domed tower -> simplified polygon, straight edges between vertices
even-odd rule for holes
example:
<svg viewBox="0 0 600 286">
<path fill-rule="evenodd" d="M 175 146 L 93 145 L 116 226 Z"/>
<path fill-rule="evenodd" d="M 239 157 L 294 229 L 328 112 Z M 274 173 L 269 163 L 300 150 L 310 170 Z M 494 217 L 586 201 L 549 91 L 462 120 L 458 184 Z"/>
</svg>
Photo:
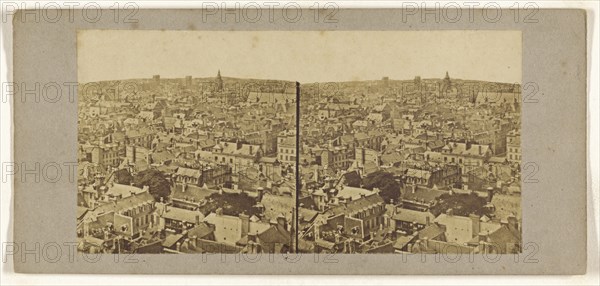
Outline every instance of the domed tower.
<svg viewBox="0 0 600 286">
<path fill-rule="evenodd" d="M 223 91 L 223 82 L 220 71 L 219 69 L 217 76 L 216 77 L 217 91 Z"/>
<path fill-rule="evenodd" d="M 445 88 L 449 88 L 451 85 L 451 81 L 448 73 L 447 71 L 443 81 L 443 87 Z"/>
</svg>

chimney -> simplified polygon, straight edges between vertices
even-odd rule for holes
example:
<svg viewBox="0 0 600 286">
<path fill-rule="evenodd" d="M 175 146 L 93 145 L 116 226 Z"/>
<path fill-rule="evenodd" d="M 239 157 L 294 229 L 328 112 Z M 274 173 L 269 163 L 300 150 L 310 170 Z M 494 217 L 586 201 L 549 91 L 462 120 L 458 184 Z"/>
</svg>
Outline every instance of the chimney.
<svg viewBox="0 0 600 286">
<path fill-rule="evenodd" d="M 195 249 L 197 246 L 197 236 L 195 235 L 191 237 L 190 242 L 190 248 Z"/>
<path fill-rule="evenodd" d="M 217 208 L 215 212 L 216 215 L 218 216 L 222 216 L 223 214 L 223 209 L 221 208 Z"/>
<path fill-rule="evenodd" d="M 243 237 L 247 235 L 249 230 L 249 216 L 244 213 L 243 213 L 239 215 L 239 217 L 241 221 L 241 236 Z"/>
<path fill-rule="evenodd" d="M 182 246 L 182 248 L 180 249 L 185 250 L 189 250 L 190 242 L 189 238 L 186 238 L 183 243 Z"/>
<path fill-rule="evenodd" d="M 487 190 L 487 201 L 488 203 L 492 201 L 494 195 L 494 191 L 493 187 L 488 187 Z"/>
<path fill-rule="evenodd" d="M 487 244 L 486 240 L 482 239 L 480 234 L 480 236 L 479 243 L 477 249 L 478 253 L 487 253 Z"/>
<path fill-rule="evenodd" d="M 507 217 L 508 225 L 509 230 L 510 230 L 514 232 L 518 232 L 519 230 L 519 224 L 517 218 L 513 215 L 515 214 L 512 214 Z"/>
<path fill-rule="evenodd" d="M 252 233 L 248 233 L 248 241 L 249 243 L 252 242 L 254 243 L 257 242 L 257 233 L 251 234 Z"/>
<path fill-rule="evenodd" d="M 453 210 L 454 209 L 450 208 L 446 211 L 446 215 L 449 216 L 453 216 Z"/>
<path fill-rule="evenodd" d="M 257 190 L 258 195 L 257 196 L 257 202 L 261 202 L 264 194 L 264 189 L 261 187 L 260 186 Z"/>
<path fill-rule="evenodd" d="M 426 226 L 429 226 L 430 224 L 430 216 L 426 216 Z"/>
<path fill-rule="evenodd" d="M 181 250 L 181 244 L 182 243 L 178 242 L 176 244 L 176 251 L 180 252 Z"/>
<path fill-rule="evenodd" d="M 329 177 L 327 180 L 328 187 L 331 189 L 334 188 L 334 183 L 335 183 L 333 178 Z"/>
<path fill-rule="evenodd" d="M 200 225 L 201 223 L 201 218 L 200 214 L 197 214 L 195 217 L 195 223 L 196 225 Z"/>
<path fill-rule="evenodd" d="M 472 237 L 474 237 L 479 234 L 480 228 L 480 219 L 478 215 L 474 214 L 470 214 L 469 217 L 471 219 L 472 223 Z"/>
<path fill-rule="evenodd" d="M 479 151 L 479 155 L 482 155 L 482 146 L 480 145 L 478 145 Z"/>
<path fill-rule="evenodd" d="M 283 214 L 280 214 L 277 218 L 277 224 L 287 230 L 287 220 Z"/>
</svg>

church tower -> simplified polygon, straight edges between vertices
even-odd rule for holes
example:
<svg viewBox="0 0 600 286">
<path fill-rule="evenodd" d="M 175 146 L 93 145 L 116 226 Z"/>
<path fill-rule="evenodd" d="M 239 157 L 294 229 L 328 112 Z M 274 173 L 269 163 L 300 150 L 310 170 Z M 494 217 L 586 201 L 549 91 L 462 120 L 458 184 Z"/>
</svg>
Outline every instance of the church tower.
<svg viewBox="0 0 600 286">
<path fill-rule="evenodd" d="M 223 91 L 223 82 L 220 71 L 219 69 L 217 76 L 216 77 L 217 91 L 219 92 Z"/>
<path fill-rule="evenodd" d="M 443 81 L 443 86 L 446 87 L 446 88 L 451 86 L 451 83 L 450 78 L 448 73 L 447 71 L 445 77 Z"/>
<path fill-rule="evenodd" d="M 439 92 L 439 96 L 444 96 L 448 94 L 451 90 L 452 89 L 450 89 L 452 85 L 448 72 L 446 72 L 446 74 L 441 84 Z"/>
</svg>

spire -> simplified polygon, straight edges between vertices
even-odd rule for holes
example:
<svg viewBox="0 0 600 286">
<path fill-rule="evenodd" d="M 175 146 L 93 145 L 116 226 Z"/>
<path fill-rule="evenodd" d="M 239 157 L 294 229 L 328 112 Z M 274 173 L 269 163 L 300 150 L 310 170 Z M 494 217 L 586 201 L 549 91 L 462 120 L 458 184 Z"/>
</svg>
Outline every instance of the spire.
<svg viewBox="0 0 600 286">
<path fill-rule="evenodd" d="M 452 84 L 448 73 L 447 71 L 444 79 L 443 82 L 442 90 L 445 92 L 449 91 L 447 90 Z"/>
<path fill-rule="evenodd" d="M 220 70 L 219 68 L 216 78 L 217 87 L 217 91 L 223 91 L 223 81 L 221 75 Z"/>
</svg>

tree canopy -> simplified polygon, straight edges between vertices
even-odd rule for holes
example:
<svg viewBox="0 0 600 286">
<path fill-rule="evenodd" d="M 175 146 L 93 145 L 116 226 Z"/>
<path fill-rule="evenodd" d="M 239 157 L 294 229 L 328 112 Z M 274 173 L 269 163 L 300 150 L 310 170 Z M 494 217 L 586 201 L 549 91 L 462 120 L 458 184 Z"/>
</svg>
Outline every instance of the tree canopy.
<svg viewBox="0 0 600 286">
<path fill-rule="evenodd" d="M 114 177 L 115 175 L 114 181 L 119 184 L 130 185 L 133 180 L 133 176 L 131 175 L 127 169 L 121 169 L 116 171 L 115 170 Z"/>
<path fill-rule="evenodd" d="M 442 213 L 445 213 L 448 209 L 452 209 L 454 214 L 460 216 L 468 216 L 471 214 L 475 214 L 479 216 L 486 215 L 490 214 L 490 210 L 484 207 L 487 203 L 486 198 L 479 197 L 477 194 L 472 193 L 470 194 L 444 194 L 436 199 L 436 204 L 429 210 L 436 216 Z"/>
<path fill-rule="evenodd" d="M 260 209 L 254 207 L 256 203 L 254 198 L 250 197 L 245 193 L 225 193 L 221 194 L 217 193 L 213 193 L 208 197 L 210 201 L 209 204 L 210 204 L 209 211 L 214 211 L 219 208 L 223 209 L 223 214 L 228 215 L 235 216 L 239 216 L 239 214 L 244 213 L 250 216 L 260 214 Z"/>
<path fill-rule="evenodd" d="M 171 191 L 171 187 L 169 181 L 165 177 L 164 173 L 160 171 L 153 169 L 147 169 L 136 174 L 133 179 L 133 182 L 135 186 L 142 188 L 145 186 L 149 186 L 149 191 L 156 201 L 160 201 L 161 196 L 165 199 L 170 195 Z"/>
<path fill-rule="evenodd" d="M 345 174 L 344 175 L 344 179 L 346 184 L 351 187 L 361 187 L 361 178 L 357 171 L 353 171 Z"/>
<path fill-rule="evenodd" d="M 362 183 L 364 188 L 371 190 L 377 187 L 380 191 L 379 195 L 388 203 L 393 199 L 393 200 L 397 201 L 401 194 L 400 190 L 401 186 L 401 182 L 397 181 L 393 174 L 388 172 L 382 171 L 377 171 L 367 175 L 367 176 L 363 178 Z"/>
</svg>

